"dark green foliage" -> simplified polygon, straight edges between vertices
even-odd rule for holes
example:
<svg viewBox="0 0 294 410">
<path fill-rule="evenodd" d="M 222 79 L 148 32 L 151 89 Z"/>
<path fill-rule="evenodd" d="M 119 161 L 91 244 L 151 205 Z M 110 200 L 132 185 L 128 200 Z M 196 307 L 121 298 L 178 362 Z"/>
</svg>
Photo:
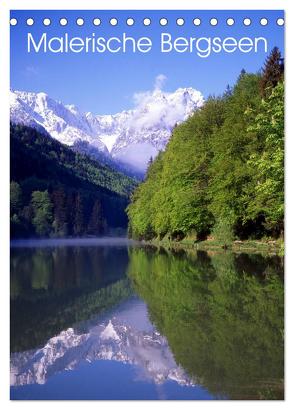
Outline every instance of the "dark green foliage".
<svg viewBox="0 0 294 410">
<path fill-rule="evenodd" d="M 262 76 L 242 71 L 235 86 L 226 90 L 222 97 L 210 97 L 201 109 L 197 111 L 187 120 L 175 128 L 165 151 L 150 163 L 145 181 L 136 189 L 128 209 L 130 235 L 136 238 L 143 239 L 164 238 L 179 240 L 188 237 L 194 240 L 204 239 L 210 232 L 221 238 L 224 245 L 236 238 L 244 239 L 268 236 L 279 237 L 283 231 L 283 203 L 284 197 L 283 182 L 284 136 L 284 89 L 281 81 L 277 83 L 269 73 L 272 59 L 277 59 L 278 51 L 274 50 Z M 271 93 L 264 99 L 260 93 L 260 83 L 265 77 L 270 84 Z"/>
<path fill-rule="evenodd" d="M 272 89 L 278 84 L 278 82 L 282 80 L 284 76 L 284 59 L 281 58 L 281 53 L 277 47 L 274 47 L 267 59 L 262 70 L 262 76 L 260 84 L 261 90 L 263 96 L 267 96 L 271 93 Z"/>
<path fill-rule="evenodd" d="M 107 227 L 114 228 L 126 228 L 127 220 L 125 209 L 129 201 L 129 196 L 136 184 L 134 180 L 84 155 L 78 154 L 47 135 L 40 133 L 34 129 L 20 125 L 11 125 L 11 229 L 12 237 L 43 236 L 49 236 L 62 237 L 66 236 L 95 235 L 106 233 Z M 93 219 L 97 217 L 97 222 Z"/>
<path fill-rule="evenodd" d="M 42 191 L 34 191 L 32 194 L 31 204 L 33 211 L 33 217 L 32 222 L 35 229 L 36 234 L 40 236 L 48 236 L 51 230 L 52 216 L 52 204 L 49 196 L 48 191 L 40 192 Z"/>
<path fill-rule="evenodd" d="M 61 186 L 60 188 L 52 192 L 52 199 L 54 206 L 54 219 L 53 224 L 55 235 L 63 237 L 63 236 L 67 236 L 68 232 L 67 211 L 66 195 L 64 190 Z"/>
<path fill-rule="evenodd" d="M 74 210 L 75 208 L 74 217 L 73 231 L 75 236 L 81 236 L 84 231 L 84 209 L 83 200 L 79 192 L 75 197 Z"/>
<path fill-rule="evenodd" d="M 99 200 L 95 200 L 89 222 L 88 229 L 89 233 L 95 234 L 104 232 L 105 227 L 105 222 L 102 216 L 101 208 L 101 204 Z"/>
<path fill-rule="evenodd" d="M 22 225 L 21 220 L 19 215 L 22 208 L 22 191 L 20 186 L 17 182 L 13 181 L 12 181 L 10 185 L 10 220 L 11 228 L 16 234 L 17 235 L 22 229 Z"/>
<path fill-rule="evenodd" d="M 10 198 L 11 214 L 13 215 L 18 212 L 21 209 L 22 205 L 22 192 L 20 186 L 17 182 L 12 181 L 10 185 Z"/>
</svg>

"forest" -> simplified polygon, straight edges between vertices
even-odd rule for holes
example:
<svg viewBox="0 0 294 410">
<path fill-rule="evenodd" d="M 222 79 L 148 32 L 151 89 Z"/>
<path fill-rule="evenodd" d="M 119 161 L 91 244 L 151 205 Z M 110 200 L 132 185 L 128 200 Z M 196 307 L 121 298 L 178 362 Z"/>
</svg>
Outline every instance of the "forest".
<svg viewBox="0 0 294 410">
<path fill-rule="evenodd" d="M 221 96 L 210 96 L 202 107 L 183 123 L 175 126 L 172 136 L 165 150 L 150 162 L 144 182 L 136 188 L 131 198 L 131 203 L 127 209 L 129 220 L 129 236 L 142 240 L 165 239 L 178 241 L 188 237 L 194 240 L 216 239 L 225 243 L 238 239 L 283 238 L 284 202 L 284 61 L 278 48 L 273 48 L 259 73 L 248 73 L 242 70 L 235 85 L 227 88 Z"/>
<path fill-rule="evenodd" d="M 127 218 L 125 209 L 129 201 L 130 194 L 136 185 L 136 181 L 85 155 L 77 153 L 49 136 L 29 127 L 11 124 L 11 158 L 10 181 L 11 231 L 11 238 L 40 237 L 57 237 L 95 235 L 105 234 L 112 230 L 118 233 L 125 231 L 127 226 Z"/>
</svg>

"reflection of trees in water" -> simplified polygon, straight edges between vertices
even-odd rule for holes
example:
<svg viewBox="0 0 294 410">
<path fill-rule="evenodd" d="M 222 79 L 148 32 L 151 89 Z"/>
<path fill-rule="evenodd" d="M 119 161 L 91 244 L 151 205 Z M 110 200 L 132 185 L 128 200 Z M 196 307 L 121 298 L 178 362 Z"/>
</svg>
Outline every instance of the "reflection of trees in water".
<svg viewBox="0 0 294 410">
<path fill-rule="evenodd" d="M 138 294 L 146 301 L 151 319 L 161 333 L 166 336 L 177 363 L 183 366 L 190 376 L 205 386 L 214 394 L 234 399 L 283 398 L 283 297 L 282 268 L 280 258 L 263 257 L 259 255 L 236 255 L 228 253 L 213 254 L 209 256 L 203 252 L 188 256 L 185 252 L 168 252 L 161 250 L 130 249 L 129 275 Z"/>
<path fill-rule="evenodd" d="M 132 294 L 128 280 L 125 276 L 128 260 L 127 248 L 83 247 L 60 247 L 56 248 L 12 249 L 11 259 L 11 351 L 21 351 L 37 347 L 62 330 L 97 313 L 101 312 L 128 297 Z"/>
<path fill-rule="evenodd" d="M 58 247 L 54 248 L 37 248 L 13 249 L 11 255 L 11 294 L 12 298 L 31 299 L 36 299 L 39 295 L 41 298 L 50 297 L 54 294 L 66 293 L 71 289 L 92 288 L 94 284 L 99 286 L 117 279 L 124 275 L 127 267 L 128 259 L 127 250 L 122 248 L 92 247 Z"/>
</svg>

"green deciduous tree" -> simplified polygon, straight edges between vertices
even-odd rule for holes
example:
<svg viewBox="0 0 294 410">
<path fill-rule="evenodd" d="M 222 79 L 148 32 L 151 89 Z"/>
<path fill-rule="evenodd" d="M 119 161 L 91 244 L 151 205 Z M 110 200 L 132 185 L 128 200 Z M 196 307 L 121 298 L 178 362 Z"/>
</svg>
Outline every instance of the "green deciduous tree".
<svg viewBox="0 0 294 410">
<path fill-rule="evenodd" d="M 51 229 L 52 217 L 52 203 L 49 196 L 48 191 L 34 191 L 32 194 L 31 203 L 33 210 L 34 217 L 32 221 L 36 231 L 37 235 L 41 236 L 45 236 L 49 234 Z"/>
<path fill-rule="evenodd" d="M 280 235 L 283 228 L 283 160 L 284 156 L 283 139 L 284 122 L 283 83 L 278 81 L 282 78 L 280 63 L 280 51 L 275 48 L 267 61 L 262 75 L 246 73 L 243 69 L 235 86 L 226 90 L 222 96 L 209 98 L 202 107 L 181 124 L 174 128 L 171 138 L 165 149 L 149 166 L 145 181 L 136 190 L 127 211 L 129 218 L 129 228 L 131 235 L 143 239 L 161 238 L 181 239 L 185 237 L 201 239 L 211 232 L 225 243 L 232 241 L 233 237 L 246 238 L 259 238 L 265 235 Z M 265 82 L 268 95 L 263 100 L 260 91 L 260 82 Z"/>
<path fill-rule="evenodd" d="M 266 99 L 262 101 L 260 113 L 256 116 L 254 124 L 249 128 L 250 132 L 255 132 L 258 138 L 264 141 L 264 146 L 262 152 L 252 154 L 248 162 L 254 173 L 255 177 L 253 182 L 250 186 L 251 194 L 251 199 L 248 204 L 248 217 L 253 218 L 262 213 L 265 216 L 267 227 L 277 234 L 283 229 L 284 207 L 284 83 L 280 82 L 272 91 L 271 95 Z"/>
<path fill-rule="evenodd" d="M 10 199 L 11 215 L 12 215 L 19 212 L 22 206 L 22 191 L 20 186 L 17 182 L 13 181 L 11 181 L 10 186 Z"/>
<path fill-rule="evenodd" d="M 248 132 L 248 124 L 254 123 L 255 115 L 251 111 L 258 109 L 261 102 L 261 98 L 258 93 L 259 75 L 245 73 L 240 76 L 231 96 L 226 100 L 225 117 L 223 125 L 214 132 L 212 139 L 212 149 L 213 155 L 209 169 L 210 175 L 210 182 L 208 188 L 211 200 L 209 208 L 218 221 L 223 220 L 231 224 L 231 228 L 242 229 L 238 226 L 242 223 L 242 216 L 245 212 L 243 199 L 244 188 L 252 178 L 247 162 L 250 157 L 251 153 L 255 151 L 256 139 L 253 132 Z M 245 115 L 246 111 L 252 114 Z"/>
</svg>

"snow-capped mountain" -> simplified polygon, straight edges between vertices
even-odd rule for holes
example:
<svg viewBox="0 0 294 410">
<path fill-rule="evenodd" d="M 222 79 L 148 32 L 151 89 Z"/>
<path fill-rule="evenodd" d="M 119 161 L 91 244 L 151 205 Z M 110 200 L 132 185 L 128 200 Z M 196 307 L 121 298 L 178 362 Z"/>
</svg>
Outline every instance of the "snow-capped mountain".
<svg viewBox="0 0 294 410">
<path fill-rule="evenodd" d="M 54 100 L 44 93 L 36 93 L 21 91 L 11 91 L 11 121 L 34 127 L 40 130 L 45 130 L 54 138 L 61 142 L 70 146 L 75 146 L 81 141 L 88 144 L 91 150 L 95 149 L 104 155 L 139 172 L 144 172 L 151 155 L 154 159 L 159 150 L 164 149 L 175 125 L 183 121 L 204 103 L 203 97 L 200 92 L 192 88 L 179 88 L 173 93 L 168 93 L 158 89 L 151 92 L 140 93 L 135 95 L 135 108 L 112 115 L 95 115 L 91 113 L 81 113 L 75 105 L 64 105 L 60 102 Z"/>
<path fill-rule="evenodd" d="M 20 91 L 11 91 L 10 108 L 10 116 L 11 122 L 24 124 L 39 129 L 45 129 L 52 137 L 65 144 L 71 146 L 79 139 L 90 143 L 101 151 L 108 152 L 107 148 L 97 135 L 96 135 L 88 122 L 85 114 L 80 113 L 78 109 L 73 105 L 64 105 L 60 102 L 54 100 L 44 93 L 35 93 Z"/>
<path fill-rule="evenodd" d="M 157 385 L 171 379 L 181 385 L 192 386 L 196 383 L 189 378 L 181 367 L 177 365 L 169 348 L 166 338 L 160 335 L 154 328 L 144 329 L 129 323 L 117 317 L 112 316 L 106 320 L 98 321 L 88 329 L 80 333 L 72 328 L 65 330 L 53 337 L 41 348 L 24 352 L 11 354 L 11 386 L 17 386 L 31 384 L 45 384 L 50 376 L 65 370 L 74 370 L 84 361 L 92 362 L 98 360 L 106 360 L 122 362 L 136 366 L 142 377 L 152 381 Z M 132 306 L 128 312 L 132 316 L 134 310 Z"/>
</svg>

